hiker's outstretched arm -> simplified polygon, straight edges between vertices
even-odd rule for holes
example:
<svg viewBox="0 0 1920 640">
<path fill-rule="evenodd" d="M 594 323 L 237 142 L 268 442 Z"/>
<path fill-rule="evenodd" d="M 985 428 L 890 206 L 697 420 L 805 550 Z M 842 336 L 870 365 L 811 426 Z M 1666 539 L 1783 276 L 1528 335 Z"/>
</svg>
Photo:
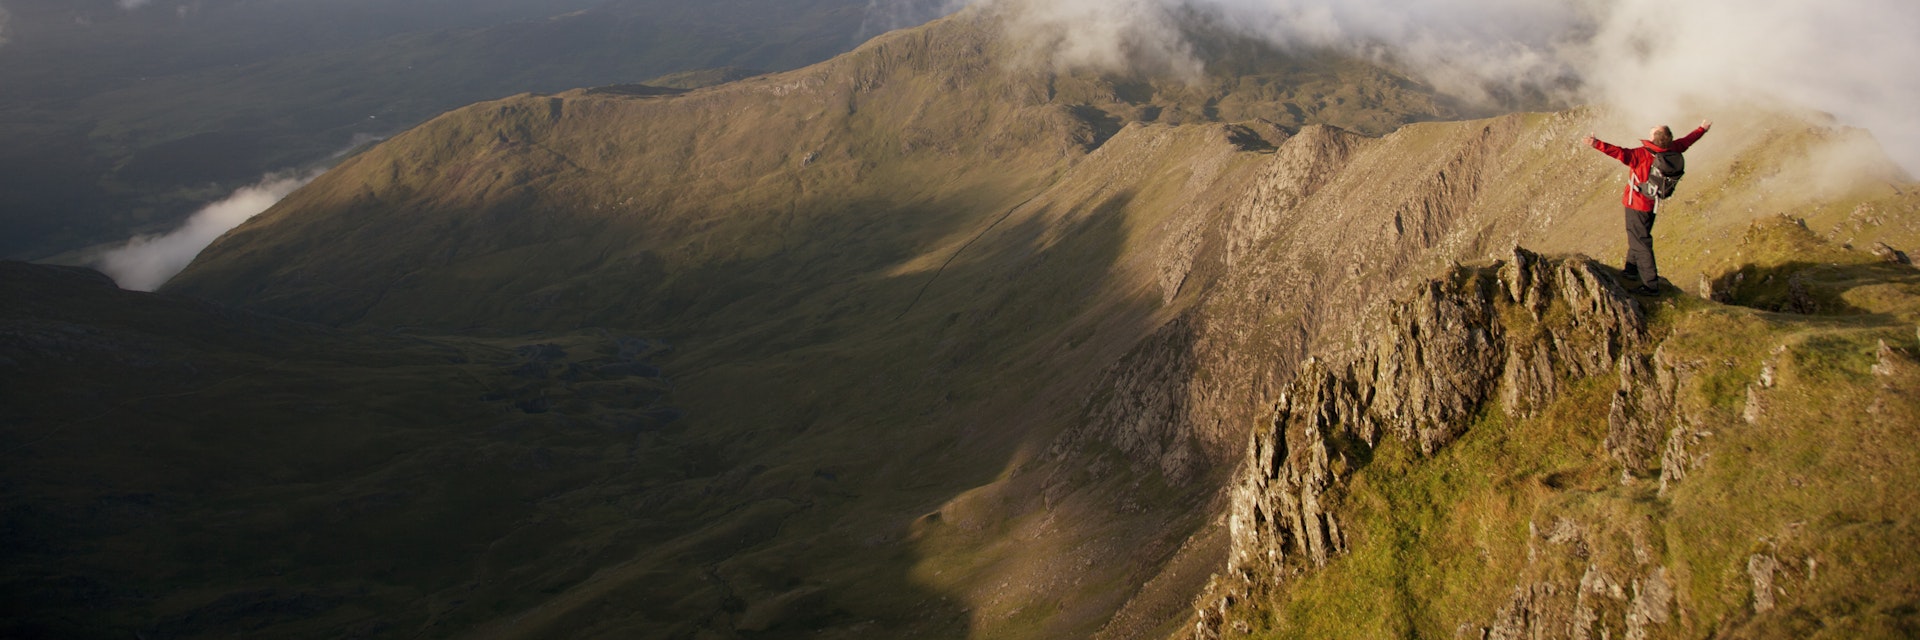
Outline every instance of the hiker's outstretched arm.
<svg viewBox="0 0 1920 640">
<path fill-rule="evenodd" d="M 1625 164 L 1629 164 L 1626 151 L 1620 147 L 1610 144 L 1598 139 L 1590 134 L 1583 139 L 1588 144 L 1606 154 Z"/>
<path fill-rule="evenodd" d="M 1703 121 L 1700 126 L 1687 135 L 1674 141 L 1674 149 L 1683 152 L 1687 149 L 1705 134 L 1709 130 L 1712 125 L 1711 121 Z"/>
</svg>

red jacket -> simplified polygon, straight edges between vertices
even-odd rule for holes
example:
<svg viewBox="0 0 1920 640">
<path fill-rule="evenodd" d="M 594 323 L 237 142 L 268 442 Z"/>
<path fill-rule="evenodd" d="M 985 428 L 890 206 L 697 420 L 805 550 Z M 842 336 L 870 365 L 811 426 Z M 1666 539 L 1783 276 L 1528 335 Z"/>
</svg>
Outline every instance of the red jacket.
<svg viewBox="0 0 1920 640">
<path fill-rule="evenodd" d="M 1655 153 L 1667 151 L 1685 152 L 1706 132 L 1706 128 L 1697 128 L 1689 134 L 1673 141 L 1669 148 L 1661 148 L 1648 141 L 1642 140 L 1643 147 L 1625 149 L 1596 139 L 1593 144 L 1595 148 L 1618 160 L 1630 168 L 1631 178 L 1623 193 L 1623 206 L 1639 211 L 1654 211 L 1654 201 L 1638 193 L 1633 187 L 1649 178 Z"/>
</svg>

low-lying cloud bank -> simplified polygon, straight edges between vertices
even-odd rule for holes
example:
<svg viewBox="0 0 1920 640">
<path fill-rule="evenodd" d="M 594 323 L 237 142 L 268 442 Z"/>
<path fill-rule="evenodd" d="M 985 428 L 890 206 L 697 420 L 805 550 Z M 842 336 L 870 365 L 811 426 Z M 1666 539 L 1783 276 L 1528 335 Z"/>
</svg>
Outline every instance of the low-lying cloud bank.
<svg viewBox="0 0 1920 640">
<path fill-rule="evenodd" d="M 1591 101 L 1626 107 L 1640 115 L 1668 114 L 1682 126 L 1680 109 L 1689 102 L 1784 105 L 1830 112 L 1844 123 L 1869 129 L 1910 173 L 1920 173 L 1920 75 L 1912 71 L 1920 56 L 1920 4 L 1909 0 L 1858 0 L 1841 4 L 1791 0 L 1695 0 L 1675 3 L 1650 0 L 1616 0 L 1609 3 L 1595 35 L 1574 57 Z"/>
<path fill-rule="evenodd" d="M 269 175 L 256 184 L 240 188 L 226 198 L 208 205 L 197 212 L 181 227 L 166 234 L 134 237 L 119 247 L 105 251 L 92 262 L 94 266 L 109 276 L 121 287 L 128 290 L 153 291 L 186 267 L 198 253 L 227 231 L 272 206 L 293 191 L 318 176 L 318 171 L 296 175 L 282 174 Z"/>
<path fill-rule="evenodd" d="M 1703 105 L 1747 105 L 1810 108 L 1834 114 L 1843 123 L 1870 129 L 1911 173 L 1920 164 L 1920 75 L 1912 71 L 1920 56 L 1920 3 L 1912 0 L 1858 0 L 1841 4 L 1788 0 L 1176 0 L 976 0 L 1010 16 L 1009 28 L 1055 65 L 1193 74 L 1205 69 L 1186 38 L 1186 25 L 1205 24 L 1261 38 L 1284 48 L 1335 49 L 1400 66 L 1453 95 L 1476 101 L 1523 90 L 1567 102 L 1609 105 L 1635 120 L 1684 128 L 1711 114 L 1688 110 Z"/>
</svg>

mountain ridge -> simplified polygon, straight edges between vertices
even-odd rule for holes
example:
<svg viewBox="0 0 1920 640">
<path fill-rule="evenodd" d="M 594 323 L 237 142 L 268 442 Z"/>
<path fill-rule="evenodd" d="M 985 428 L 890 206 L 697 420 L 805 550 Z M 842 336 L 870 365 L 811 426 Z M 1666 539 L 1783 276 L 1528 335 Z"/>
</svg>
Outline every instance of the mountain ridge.
<svg viewBox="0 0 1920 640">
<path fill-rule="evenodd" d="M 350 149 L 415 126 L 446 110 L 523 91 L 558 91 L 579 86 L 639 81 L 668 73 L 730 65 L 789 70 L 849 50 L 867 37 L 867 3 L 844 0 L 709 3 L 696 8 L 654 0 L 591 0 L 579 2 L 335 2 L 324 6 L 281 2 L 152 3 L 141 7 L 20 0 L 10 3 L 12 40 L 0 78 L 10 88 L 0 104 L 12 117 L 0 129 L 10 144 L 0 151 L 0 166 L 23 179 L 0 198 L 0 216 L 11 232 L 0 240 L 0 255 L 85 264 L 90 246 L 174 228 L 194 210 L 270 173 L 329 167 Z"/>
<path fill-rule="evenodd" d="M 663 338 L 675 345 L 657 364 L 672 375 L 673 426 L 636 437 L 633 446 L 673 459 L 560 500 L 551 537 L 593 571 L 549 577 L 546 593 L 492 600 L 501 617 L 460 608 L 439 634 L 481 629 L 502 636 L 640 633 L 795 636 L 1164 637 L 1191 629 L 1194 601 L 1237 544 L 1225 522 L 1250 432 L 1273 423 L 1273 402 L 1351 331 L 1445 275 L 1524 245 L 1548 254 L 1619 255 L 1617 167 L 1577 143 L 1613 116 L 1598 108 L 1407 124 L 1446 110 L 1390 73 L 1346 60 L 1264 58 L 1274 72 L 1251 84 L 1227 74 L 1200 84 L 1079 72 L 1007 73 L 990 14 L 966 13 L 886 37 L 826 64 L 667 96 L 524 95 L 458 110 L 353 159 L 220 240 L 164 291 L 354 331 L 444 332 L 476 340 L 528 340 L 605 331 Z M 1730 111 L 1693 154 L 1693 171 L 1660 230 L 1669 277 L 1726 286 L 1727 247 L 1768 210 L 1792 210 L 1818 238 L 1913 246 L 1917 193 L 1870 156 L 1822 190 L 1800 190 L 1810 149 L 1843 148 L 1863 135 L 1799 114 Z M 1745 285 L 1773 295 L 1789 274 L 1755 271 Z M 1618 276 L 1588 259 L 1593 283 Z M 1494 604 L 1456 618 L 1490 621 Z M 500 573 L 474 584 L 504 590 Z M 1376 102 L 1367 91 L 1407 93 Z"/>
<path fill-rule="evenodd" d="M 670 113 L 728 108 L 736 97 L 771 94 L 773 98 L 746 103 L 753 116 L 716 121 L 691 116 L 699 132 L 631 129 L 625 148 L 640 149 L 661 143 L 682 151 L 667 151 L 667 158 L 706 147 L 726 148 L 723 158 L 754 158 L 753 163 L 699 167 L 709 173 L 718 170 L 726 185 L 696 194 L 684 190 L 713 180 L 675 178 L 695 169 L 675 167 L 652 173 L 625 166 L 597 168 L 644 181 L 636 185 L 608 185 L 595 193 L 627 193 L 611 202 L 559 202 L 557 206 L 576 211 L 620 207 L 627 197 L 668 212 L 685 207 L 693 217 L 732 201 L 750 210 L 795 207 L 804 214 L 808 190 L 874 183 L 874 188 L 913 194 L 930 190 L 925 184 L 887 185 L 894 171 L 916 180 L 927 168 L 963 177 L 989 170 L 941 161 L 942 155 L 983 155 L 1001 164 L 1046 162 L 1047 152 L 1034 153 L 1036 147 L 1063 154 L 1097 143 L 1118 129 L 1114 117 L 1092 106 L 1070 107 L 1080 94 L 1115 101 L 1110 83 L 1073 77 L 1017 76 L 1001 81 L 985 48 L 994 42 L 991 25 L 978 16 L 962 15 L 929 26 L 945 30 L 933 41 L 925 29 L 889 34 L 826 66 L 697 91 L 668 101 L 627 101 L 570 94 L 553 98 L 523 97 L 513 108 L 517 114 L 540 114 L 558 104 L 579 104 L 582 111 L 637 111 L 626 120 L 656 120 Z M 958 101 L 925 90 L 948 85 L 984 88 L 987 95 L 977 102 L 997 106 L 991 114 L 941 104 Z M 191 292 L 199 272 L 215 268 L 223 249 L 216 244 L 175 286 Z M 756 189 L 779 189 L 772 181 L 797 181 L 798 195 L 768 192 L 773 202 L 755 202 Z M 508 135 L 512 132 L 455 129 L 444 134 L 456 140 Z M 803 124 L 779 110 L 801 101 L 787 93 L 820 102 L 798 107 Z M 470 110 L 434 121 L 444 128 L 478 115 Z M 890 91 L 879 85 L 897 73 L 913 86 Z M 547 126 L 514 114 L 514 128 L 530 131 Z M 400 152 L 405 140 L 390 142 L 396 153 L 433 154 L 438 145 Z M 312 187 L 282 208 L 303 206 L 298 199 L 327 188 L 325 183 Z M 876 197 L 857 192 L 833 196 L 855 202 Z M 759 138 L 790 139 L 798 143 L 775 147 Z M 382 178 L 364 174 L 355 183 L 380 185 Z M 595 137 L 611 124 L 582 125 Z M 453 192 L 473 192 L 486 187 L 457 184 Z M 409 176 L 423 165 L 386 170 Z M 895 207 L 917 206 L 911 199 L 896 197 Z M 671 230 L 676 237 L 698 234 L 698 229 Z M 954 131 L 980 132 L 945 141 Z M 253 225 L 274 219 L 270 211 Z M 988 174 L 975 180 L 1001 180 Z M 900 167 L 905 160 L 921 166 Z"/>
</svg>

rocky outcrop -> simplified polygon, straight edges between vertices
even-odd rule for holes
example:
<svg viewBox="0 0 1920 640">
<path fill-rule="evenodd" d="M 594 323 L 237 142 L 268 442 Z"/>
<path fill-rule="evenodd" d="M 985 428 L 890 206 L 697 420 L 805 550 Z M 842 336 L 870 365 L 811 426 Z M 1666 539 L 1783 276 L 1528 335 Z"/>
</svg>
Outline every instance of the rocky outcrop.
<svg viewBox="0 0 1920 640">
<path fill-rule="evenodd" d="M 1270 241 L 1284 221 L 1283 217 L 1274 213 L 1292 210 L 1335 178 L 1350 159 L 1359 138 L 1356 134 L 1323 125 L 1305 127 L 1277 148 L 1276 154 L 1249 196 L 1248 206 L 1240 207 L 1228 223 L 1224 261 L 1228 267 L 1240 265 L 1260 246 Z"/>
<path fill-rule="evenodd" d="M 1492 624 L 1482 628 L 1461 628 L 1455 637 L 1488 640 L 1528 640 L 1546 638 L 1600 639 L 1614 637 L 1615 621 L 1623 625 L 1624 637 L 1633 640 L 1645 640 L 1654 627 L 1668 624 L 1673 617 L 1674 589 L 1665 567 L 1655 566 L 1647 574 L 1623 582 L 1591 563 L 1577 583 L 1569 588 L 1550 581 L 1540 582 L 1517 588 L 1510 602 L 1498 611 Z"/>
<path fill-rule="evenodd" d="M 1622 357 L 1617 368 L 1619 379 L 1608 410 L 1608 430 L 1604 445 L 1609 455 L 1621 465 L 1623 483 L 1634 477 L 1657 478 L 1659 495 L 1665 496 L 1673 484 L 1683 480 L 1692 468 L 1701 462 L 1702 455 L 1696 449 L 1711 432 L 1703 427 L 1705 419 L 1679 401 L 1679 390 L 1690 386 L 1706 363 L 1674 357 L 1662 344 L 1647 355 L 1629 354 Z M 1746 422 L 1758 421 L 1761 408 L 1758 394 L 1775 384 L 1774 362 L 1762 362 L 1760 374 L 1747 391 Z M 1785 347 L 1775 347 L 1771 358 L 1779 358 Z"/>
<path fill-rule="evenodd" d="M 1609 409 L 1608 420 L 1609 427 L 1605 446 L 1610 455 L 1623 464 L 1625 472 L 1630 474 L 1650 472 L 1658 468 L 1661 454 L 1660 447 L 1665 440 L 1666 430 L 1662 427 L 1672 419 L 1675 387 L 1671 366 L 1656 366 L 1657 354 L 1653 357 L 1631 356 L 1622 357 L 1619 364 L 1619 384 Z"/>
<path fill-rule="evenodd" d="M 1885 262 L 1892 264 L 1912 264 L 1911 258 L 1906 252 L 1896 249 L 1884 243 L 1875 241 L 1870 249 L 1871 253 Z"/>
<path fill-rule="evenodd" d="M 1192 442 L 1173 426 L 1183 424 L 1191 408 L 1196 365 L 1191 346 L 1194 318 L 1184 316 L 1158 330 L 1103 374 L 1103 391 L 1089 398 L 1085 410 L 1087 428 L 1069 431 L 1051 445 L 1049 455 L 1057 460 L 1065 460 L 1101 443 L 1117 449 L 1136 465 L 1149 466 L 1173 483 L 1185 482 L 1201 462 Z M 1187 381 L 1182 384 L 1165 384 L 1166 380 Z"/>
<path fill-rule="evenodd" d="M 1622 369 L 1646 366 L 1628 355 L 1645 341 L 1646 325 L 1641 307 L 1593 262 L 1581 256 L 1550 260 L 1516 247 L 1511 258 L 1488 267 L 1455 267 L 1442 278 L 1423 284 L 1412 298 L 1392 304 L 1372 322 L 1355 330 L 1346 349 L 1325 359 L 1311 358 L 1275 405 L 1271 422 L 1254 430 L 1231 498 L 1230 531 L 1232 542 L 1226 570 L 1217 575 L 1200 601 L 1195 637 L 1218 638 L 1234 605 L 1284 582 L 1289 574 L 1323 565 L 1347 544 L 1337 513 L 1331 510 L 1349 475 L 1363 464 L 1382 437 L 1400 438 L 1427 456 L 1457 439 L 1492 400 L 1510 414 L 1525 415 L 1554 400 L 1564 380 L 1603 373 L 1624 362 Z M 1621 448 L 1639 456 L 1642 431 L 1622 426 Z"/>
<path fill-rule="evenodd" d="M 1502 268 L 1501 278 L 1508 288 L 1508 299 L 1514 301 L 1530 317 L 1529 332 L 1507 342 L 1508 349 L 1502 384 L 1503 407 L 1510 417 L 1528 417 L 1559 394 L 1560 380 L 1583 378 L 1608 371 L 1627 350 L 1638 343 L 1646 330 L 1642 310 L 1590 261 L 1566 260 L 1550 271 L 1536 258 L 1518 250 L 1513 261 Z M 1556 294 L 1571 314 L 1565 323 L 1547 323 L 1547 314 Z M 1554 287 L 1542 281 L 1551 272 Z"/>
</svg>

